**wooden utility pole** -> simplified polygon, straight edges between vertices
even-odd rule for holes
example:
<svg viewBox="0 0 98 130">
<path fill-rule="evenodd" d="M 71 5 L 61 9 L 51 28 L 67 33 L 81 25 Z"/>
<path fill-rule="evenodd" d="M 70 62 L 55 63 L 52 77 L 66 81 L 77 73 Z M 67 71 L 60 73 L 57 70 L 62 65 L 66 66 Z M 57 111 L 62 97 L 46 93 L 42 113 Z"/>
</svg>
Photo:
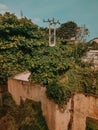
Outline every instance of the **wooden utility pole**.
<svg viewBox="0 0 98 130">
<path fill-rule="evenodd" d="M 49 30 L 49 46 L 55 46 L 56 44 L 56 24 L 60 24 L 60 22 L 59 21 L 55 21 L 54 17 L 52 20 L 48 19 L 47 21 L 44 20 L 43 22 L 48 22 Z M 54 32 L 53 36 L 54 34 L 54 40 L 52 44 L 51 38 L 52 34 L 51 33 L 51 26 L 54 25 Z"/>
</svg>

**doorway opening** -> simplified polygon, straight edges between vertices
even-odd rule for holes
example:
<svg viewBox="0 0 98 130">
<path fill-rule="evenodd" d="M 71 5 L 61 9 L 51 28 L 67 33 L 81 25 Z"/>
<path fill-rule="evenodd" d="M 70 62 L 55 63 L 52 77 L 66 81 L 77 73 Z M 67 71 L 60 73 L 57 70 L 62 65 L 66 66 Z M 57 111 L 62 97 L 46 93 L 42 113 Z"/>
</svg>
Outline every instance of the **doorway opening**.
<svg viewBox="0 0 98 130">
<path fill-rule="evenodd" d="M 86 120 L 86 130 L 98 130 L 98 120 L 97 120 L 93 118 L 87 117 Z"/>
</svg>

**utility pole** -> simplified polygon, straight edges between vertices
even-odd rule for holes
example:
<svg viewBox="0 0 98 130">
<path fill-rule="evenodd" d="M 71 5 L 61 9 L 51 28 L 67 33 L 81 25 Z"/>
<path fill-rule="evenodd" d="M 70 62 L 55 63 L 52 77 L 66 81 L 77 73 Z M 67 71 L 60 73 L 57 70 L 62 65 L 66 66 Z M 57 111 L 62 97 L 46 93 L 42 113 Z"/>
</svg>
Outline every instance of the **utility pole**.
<svg viewBox="0 0 98 130">
<path fill-rule="evenodd" d="M 56 44 L 56 24 L 60 24 L 59 20 L 57 21 L 55 21 L 54 17 L 53 19 L 53 23 L 52 23 L 54 26 L 54 47 Z"/>
<path fill-rule="evenodd" d="M 44 20 L 43 22 L 48 22 L 49 30 L 49 46 L 55 46 L 56 44 L 56 25 L 61 23 L 58 21 L 60 20 L 56 21 L 55 21 L 54 17 L 52 20 L 48 19 L 47 21 Z M 52 36 L 51 31 L 51 26 L 54 25 L 54 32 L 53 37 L 54 35 L 54 40 L 52 44 L 51 38 L 51 34 Z"/>
<path fill-rule="evenodd" d="M 51 30 L 52 20 L 48 19 L 47 21 L 43 20 L 43 22 L 47 22 L 49 27 L 49 47 L 51 44 Z"/>
</svg>

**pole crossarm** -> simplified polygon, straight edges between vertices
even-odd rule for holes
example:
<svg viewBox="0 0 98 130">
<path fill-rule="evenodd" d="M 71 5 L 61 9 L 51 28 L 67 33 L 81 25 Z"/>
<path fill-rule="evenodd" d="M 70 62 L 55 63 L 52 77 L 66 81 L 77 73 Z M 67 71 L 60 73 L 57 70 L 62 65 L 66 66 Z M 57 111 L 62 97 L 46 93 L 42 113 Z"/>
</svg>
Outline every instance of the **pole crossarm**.
<svg viewBox="0 0 98 130">
<path fill-rule="evenodd" d="M 54 17 L 52 20 L 52 24 L 60 24 L 59 20 L 55 21 Z"/>
<path fill-rule="evenodd" d="M 48 19 L 49 20 L 43 20 L 43 22 L 47 22 L 49 27 L 49 46 L 55 46 L 56 44 L 56 25 L 61 23 L 58 21 L 60 20 L 56 21 L 55 21 L 54 17 L 52 20 Z M 52 24 L 54 27 L 54 40 L 52 44 L 52 38 L 51 40 L 52 35 L 51 32 L 51 28 Z"/>
</svg>

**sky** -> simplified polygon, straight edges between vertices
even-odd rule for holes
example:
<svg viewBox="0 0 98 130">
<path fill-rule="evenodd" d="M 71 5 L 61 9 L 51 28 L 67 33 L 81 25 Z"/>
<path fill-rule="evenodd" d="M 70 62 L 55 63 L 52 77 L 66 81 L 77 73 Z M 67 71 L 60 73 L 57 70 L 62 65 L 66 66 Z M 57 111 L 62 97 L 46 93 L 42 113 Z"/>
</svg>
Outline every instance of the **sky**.
<svg viewBox="0 0 98 130">
<path fill-rule="evenodd" d="M 89 29 L 90 33 L 90 36 L 86 39 L 90 40 L 96 37 L 98 37 L 98 0 L 0 0 L 0 13 L 3 13 L 8 12 L 13 13 L 17 16 L 20 17 L 20 12 L 22 11 L 24 16 L 32 20 L 33 23 L 35 23 L 41 27 L 46 27 L 47 25 L 47 23 L 45 23 L 44 24 L 43 19 L 47 20 L 48 18 L 51 19 L 54 17 L 55 19 L 60 21 L 62 23 L 69 22 L 67 21 L 72 21 L 76 23 L 77 23 L 78 26 L 83 26 L 85 23 L 85 26 Z"/>
</svg>

